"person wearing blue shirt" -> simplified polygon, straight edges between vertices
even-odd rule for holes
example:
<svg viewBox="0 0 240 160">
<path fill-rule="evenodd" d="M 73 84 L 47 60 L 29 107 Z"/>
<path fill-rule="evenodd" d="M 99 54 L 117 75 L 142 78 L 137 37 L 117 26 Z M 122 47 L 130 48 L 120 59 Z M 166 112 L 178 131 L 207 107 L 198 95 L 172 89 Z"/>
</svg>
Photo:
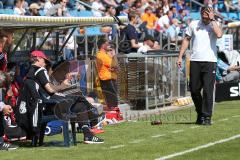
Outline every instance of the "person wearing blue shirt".
<svg viewBox="0 0 240 160">
<path fill-rule="evenodd" d="M 231 82 L 238 81 L 240 77 L 240 66 L 234 65 L 235 66 L 231 66 L 229 65 L 219 58 L 217 60 L 217 67 L 216 80 L 220 82 Z"/>
<path fill-rule="evenodd" d="M 183 37 L 178 36 L 180 31 L 179 22 L 180 24 L 179 20 L 174 18 L 172 21 L 172 25 L 168 28 L 166 32 L 169 37 L 170 35 L 170 38 L 171 42 L 175 42 L 177 40 L 179 41 L 180 40 L 181 42 L 182 38 Z"/>
</svg>

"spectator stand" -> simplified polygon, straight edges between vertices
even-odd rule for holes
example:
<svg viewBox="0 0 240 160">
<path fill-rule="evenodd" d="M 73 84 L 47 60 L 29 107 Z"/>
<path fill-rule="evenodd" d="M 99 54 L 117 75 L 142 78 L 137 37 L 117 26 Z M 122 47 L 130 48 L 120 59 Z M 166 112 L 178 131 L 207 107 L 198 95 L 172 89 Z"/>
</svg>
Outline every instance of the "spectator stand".
<svg viewBox="0 0 240 160">
<path fill-rule="evenodd" d="M 0 14 L 13 15 L 14 14 L 13 9 L 0 9 Z"/>
<path fill-rule="evenodd" d="M 217 6 L 218 14 L 222 16 L 224 21 L 229 21 L 240 20 L 240 14 L 238 10 L 233 11 L 229 12 L 226 11 L 226 8 L 224 4 L 224 0 L 218 0 Z M 199 13 L 200 7 L 201 7 L 205 5 L 195 0 L 191 0 L 190 3 L 191 1 L 191 10 L 190 14 L 191 18 L 195 19 L 199 19 L 201 18 Z M 235 4 L 233 5 L 237 5 L 239 4 Z M 196 5 L 195 6 L 195 7 L 192 6 Z"/>
<path fill-rule="evenodd" d="M 82 33 L 79 33 L 81 34 L 75 36 L 75 42 L 77 45 L 75 44 L 75 46 L 79 46 L 78 49 L 75 49 L 75 58 L 79 56 L 85 56 L 85 59 L 87 59 L 89 55 L 91 55 L 93 56 L 96 51 L 97 47 L 96 45 L 99 38 L 97 37 L 102 37 L 107 35 L 101 31 L 101 26 L 93 25 L 95 26 L 87 27 L 83 27 L 82 29 Z M 93 15 L 91 11 L 82 11 L 72 10 L 74 11 L 70 11 L 70 13 L 72 16 L 81 17 L 92 17 Z M 80 55 L 77 55 L 77 53 L 80 53 Z"/>
</svg>

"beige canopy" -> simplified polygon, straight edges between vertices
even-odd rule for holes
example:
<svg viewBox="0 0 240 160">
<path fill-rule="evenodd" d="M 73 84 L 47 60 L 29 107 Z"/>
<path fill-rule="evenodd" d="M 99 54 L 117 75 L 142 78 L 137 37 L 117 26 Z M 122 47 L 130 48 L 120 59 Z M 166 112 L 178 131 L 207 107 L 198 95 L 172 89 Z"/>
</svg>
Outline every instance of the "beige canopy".
<svg viewBox="0 0 240 160">
<path fill-rule="evenodd" d="M 8 15 L 0 15 L 0 28 L 17 28 L 21 29 L 32 28 L 52 28 L 56 27 L 73 26 L 87 26 L 104 25 L 108 25 L 116 23 L 115 19 L 112 17 L 57 17 L 37 16 L 28 16 Z M 118 17 L 123 23 L 127 22 L 127 17 Z"/>
</svg>

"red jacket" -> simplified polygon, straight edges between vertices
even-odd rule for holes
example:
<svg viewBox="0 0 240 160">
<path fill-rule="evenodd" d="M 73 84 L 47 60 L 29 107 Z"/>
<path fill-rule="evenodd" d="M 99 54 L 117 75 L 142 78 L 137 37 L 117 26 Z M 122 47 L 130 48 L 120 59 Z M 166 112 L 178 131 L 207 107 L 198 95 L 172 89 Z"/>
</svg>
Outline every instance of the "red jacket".
<svg viewBox="0 0 240 160">
<path fill-rule="evenodd" d="M 7 72 L 7 54 L 3 52 L 1 53 L 0 54 L 0 71 Z"/>
</svg>

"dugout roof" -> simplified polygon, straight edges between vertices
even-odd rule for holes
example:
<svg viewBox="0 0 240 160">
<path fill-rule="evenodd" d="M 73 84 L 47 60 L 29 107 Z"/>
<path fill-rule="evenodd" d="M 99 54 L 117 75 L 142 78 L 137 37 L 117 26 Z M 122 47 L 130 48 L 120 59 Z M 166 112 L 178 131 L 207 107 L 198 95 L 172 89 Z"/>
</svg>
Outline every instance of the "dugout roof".
<svg viewBox="0 0 240 160">
<path fill-rule="evenodd" d="M 28 16 L 8 15 L 0 15 L 0 28 L 24 29 L 31 28 L 48 28 L 69 27 L 85 26 L 104 25 L 110 25 L 116 23 L 117 23 L 113 17 L 57 17 L 37 16 Z M 118 17 L 123 23 L 127 22 L 127 17 Z"/>
</svg>

